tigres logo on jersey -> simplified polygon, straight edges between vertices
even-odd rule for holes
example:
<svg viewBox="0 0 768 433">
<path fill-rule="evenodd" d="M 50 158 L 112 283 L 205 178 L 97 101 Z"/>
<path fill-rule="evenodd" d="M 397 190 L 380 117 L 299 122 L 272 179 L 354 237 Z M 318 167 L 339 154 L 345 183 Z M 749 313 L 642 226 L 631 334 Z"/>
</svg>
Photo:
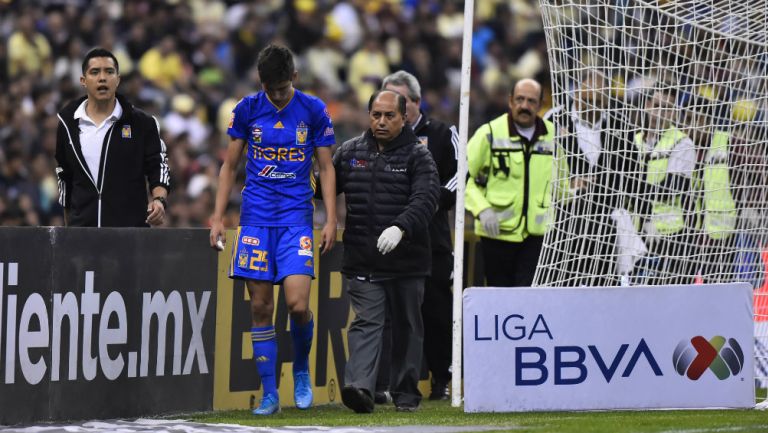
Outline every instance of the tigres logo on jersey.
<svg viewBox="0 0 768 433">
<path fill-rule="evenodd" d="M 300 122 L 297 126 L 296 131 L 296 145 L 306 145 L 308 136 L 308 127 L 304 122 Z"/>
</svg>

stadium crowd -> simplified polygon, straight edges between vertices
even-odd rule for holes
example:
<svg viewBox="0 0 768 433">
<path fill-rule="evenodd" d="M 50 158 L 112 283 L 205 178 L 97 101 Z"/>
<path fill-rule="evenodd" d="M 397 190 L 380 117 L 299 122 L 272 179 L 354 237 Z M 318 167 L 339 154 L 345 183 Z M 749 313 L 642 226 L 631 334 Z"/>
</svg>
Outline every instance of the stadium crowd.
<svg viewBox="0 0 768 433">
<path fill-rule="evenodd" d="M 270 0 L 243 2 L 219 0 L 147 0 L 125 1 L 79 0 L 0 0 L 0 225 L 63 225 L 54 170 L 57 112 L 63 104 L 83 93 L 79 83 L 82 58 L 89 49 L 98 45 L 114 52 L 119 61 L 121 80 L 119 92 L 160 121 L 162 138 L 168 146 L 172 188 L 165 225 L 175 227 L 204 227 L 213 206 L 215 183 L 227 143 L 226 128 L 232 108 L 241 97 L 259 90 L 255 62 L 258 51 L 272 41 L 287 45 L 296 54 L 300 88 L 321 97 L 327 104 L 334 123 L 338 145 L 367 127 L 366 102 L 386 75 L 401 68 L 414 74 L 423 86 L 423 108 L 435 118 L 458 125 L 463 13 L 463 2 L 452 0 Z M 506 111 L 510 84 L 521 77 L 535 77 L 550 89 L 546 45 L 535 0 L 489 0 L 477 3 L 474 28 L 470 130 Z M 234 187 L 226 226 L 237 226 L 240 188 Z"/>
</svg>

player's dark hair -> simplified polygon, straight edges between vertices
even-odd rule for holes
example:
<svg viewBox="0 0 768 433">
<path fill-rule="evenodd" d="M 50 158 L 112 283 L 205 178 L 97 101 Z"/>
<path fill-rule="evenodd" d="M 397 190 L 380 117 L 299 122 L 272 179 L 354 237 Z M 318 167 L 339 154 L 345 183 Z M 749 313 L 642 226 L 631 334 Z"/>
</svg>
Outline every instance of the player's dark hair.
<svg viewBox="0 0 768 433">
<path fill-rule="evenodd" d="M 111 58 L 113 60 L 116 72 L 119 74 L 119 65 L 117 59 L 112 52 L 106 49 L 99 47 L 97 47 L 92 49 L 86 54 L 82 64 L 82 72 L 84 76 L 87 70 L 90 59 L 94 58 L 105 57 Z"/>
<path fill-rule="evenodd" d="M 267 85 L 281 83 L 292 79 L 295 71 L 293 56 L 288 48 L 278 45 L 270 44 L 259 53 L 257 60 L 257 68 L 262 83 Z"/>
<path fill-rule="evenodd" d="M 370 98 L 368 104 L 368 111 L 370 112 L 372 108 L 372 105 L 375 100 L 381 93 L 388 92 L 393 94 L 396 96 L 397 106 L 398 112 L 404 116 L 406 115 L 406 100 L 403 95 L 393 91 L 381 89 L 374 92 Z"/>
</svg>

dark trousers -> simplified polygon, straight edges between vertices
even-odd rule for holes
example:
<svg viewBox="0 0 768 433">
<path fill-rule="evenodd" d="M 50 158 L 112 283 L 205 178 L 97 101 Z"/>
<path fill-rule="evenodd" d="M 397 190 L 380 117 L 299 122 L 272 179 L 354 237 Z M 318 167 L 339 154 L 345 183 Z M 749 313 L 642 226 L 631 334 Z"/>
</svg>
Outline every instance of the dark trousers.
<svg viewBox="0 0 768 433">
<path fill-rule="evenodd" d="M 547 271 L 553 275 L 552 280 L 561 281 L 564 286 L 578 287 L 609 286 L 616 286 L 621 283 L 615 270 L 616 256 L 615 252 L 616 236 L 616 230 L 613 221 L 603 215 L 592 215 L 588 218 L 577 215 L 578 207 L 567 221 L 555 229 L 565 232 L 560 237 L 563 241 L 560 248 L 566 253 L 567 260 L 559 266 L 551 266 Z"/>
<path fill-rule="evenodd" d="M 452 289 L 453 277 L 453 257 L 451 253 L 433 255 L 432 275 L 426 280 L 424 301 L 422 305 L 422 313 L 425 331 L 424 342 L 424 356 L 428 370 L 431 372 L 433 382 L 442 385 L 446 384 L 451 380 L 450 371 L 452 356 L 452 326 L 453 294 Z"/>
<path fill-rule="evenodd" d="M 695 237 L 690 233 L 684 231 L 679 233 L 667 235 L 646 236 L 645 241 L 648 247 L 648 255 L 637 263 L 633 272 L 632 285 L 694 284 L 697 269 L 696 254 L 698 247 L 695 243 Z"/>
<path fill-rule="evenodd" d="M 486 284 L 491 287 L 526 287 L 532 284 L 543 241 L 543 236 L 530 236 L 521 242 L 511 242 L 481 237 L 481 246 L 485 268 Z"/>
<path fill-rule="evenodd" d="M 735 243 L 736 234 L 731 234 L 724 239 L 712 239 L 707 236 L 703 246 L 704 256 L 703 261 L 704 265 L 700 271 L 703 276 L 704 281 L 708 283 L 721 283 L 730 282 L 734 271 L 737 254 Z"/>
<path fill-rule="evenodd" d="M 345 385 L 364 389 L 373 394 L 376 384 L 376 379 L 382 344 L 382 336 L 387 306 L 391 315 L 392 339 L 391 358 L 390 389 L 395 405 L 417 406 L 421 400 L 421 392 L 417 389 L 422 358 L 424 329 L 421 314 L 421 306 L 424 295 L 424 278 L 399 278 L 374 282 L 347 277 L 347 287 L 355 317 L 348 330 L 349 357 L 345 370 Z"/>
<path fill-rule="evenodd" d="M 451 379 L 450 369 L 452 362 L 452 326 L 453 294 L 452 290 L 453 276 L 453 253 L 443 253 L 433 255 L 431 276 L 426 279 L 425 283 L 424 300 L 421 307 L 424 327 L 424 343 L 423 350 L 425 367 L 432 375 L 432 380 L 439 384 L 447 384 Z M 376 387 L 377 392 L 389 391 L 391 363 L 390 357 L 392 344 L 390 315 L 388 310 L 383 332 L 382 350 L 379 363 Z"/>
</svg>

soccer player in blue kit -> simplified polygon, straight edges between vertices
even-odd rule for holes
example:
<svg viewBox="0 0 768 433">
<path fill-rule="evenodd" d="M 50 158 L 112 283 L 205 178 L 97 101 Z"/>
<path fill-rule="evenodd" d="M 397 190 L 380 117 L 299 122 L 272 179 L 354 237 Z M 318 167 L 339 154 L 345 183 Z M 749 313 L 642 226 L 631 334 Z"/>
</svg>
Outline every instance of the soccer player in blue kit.
<svg viewBox="0 0 768 433">
<path fill-rule="evenodd" d="M 215 248 L 224 235 L 223 219 L 241 156 L 246 155 L 246 180 L 242 195 L 241 215 L 229 271 L 230 279 L 244 279 L 250 296 L 253 355 L 262 382 L 263 394 L 259 407 L 253 410 L 254 415 L 269 415 L 280 411 L 280 406 L 275 377 L 277 350 L 273 320 L 274 302 L 272 285 L 282 283 L 291 320 L 291 331 L 295 354 L 293 368 L 295 405 L 300 409 L 308 409 L 312 403 L 312 389 L 309 374 L 308 357 L 312 341 L 314 322 L 309 306 L 310 283 L 314 275 L 313 238 L 313 199 L 315 182 L 312 170 L 312 157 L 318 160 L 322 196 L 328 220 L 322 230 L 321 253 L 329 252 L 336 239 L 336 210 L 335 175 L 330 147 L 335 141 L 332 123 L 324 102 L 293 88 L 293 83 L 298 77 L 290 51 L 283 46 L 269 45 L 258 54 L 257 65 L 263 90 L 240 101 L 232 112 L 228 132 L 231 138 L 220 173 L 214 212 L 211 218 L 210 245 Z"/>
</svg>

